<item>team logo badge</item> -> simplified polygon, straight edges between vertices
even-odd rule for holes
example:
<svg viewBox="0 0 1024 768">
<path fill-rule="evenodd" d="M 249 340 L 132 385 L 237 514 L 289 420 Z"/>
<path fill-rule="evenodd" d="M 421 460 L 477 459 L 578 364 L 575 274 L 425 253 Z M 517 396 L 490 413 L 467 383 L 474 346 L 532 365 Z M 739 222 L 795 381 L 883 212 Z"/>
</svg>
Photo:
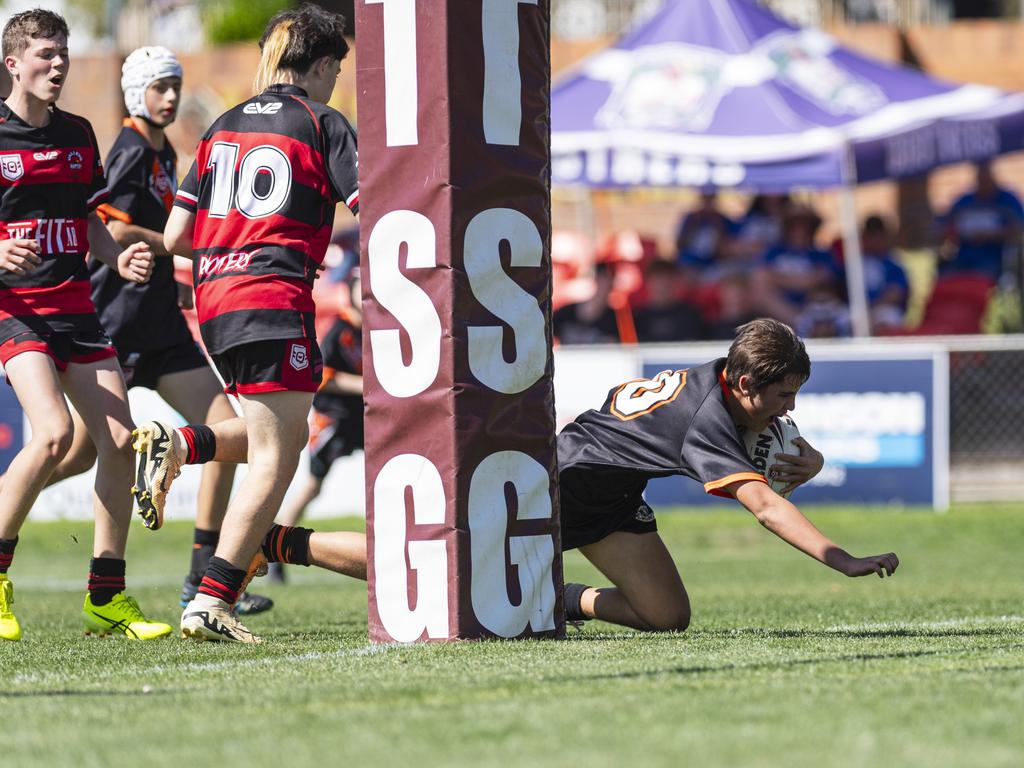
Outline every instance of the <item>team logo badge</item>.
<svg viewBox="0 0 1024 768">
<path fill-rule="evenodd" d="M 309 367 L 310 363 L 308 354 L 304 345 L 300 344 L 292 344 L 289 362 L 292 368 L 297 371 L 303 370 Z"/>
<path fill-rule="evenodd" d="M 15 181 L 22 177 L 24 173 L 24 168 L 21 156 L 17 154 L 0 155 L 0 172 L 6 180 Z"/>
<path fill-rule="evenodd" d="M 70 169 L 75 170 L 81 170 L 83 163 L 83 156 L 78 150 L 70 150 L 67 156 L 67 161 Z"/>
<path fill-rule="evenodd" d="M 635 520 L 639 522 L 646 523 L 655 522 L 655 513 L 647 504 L 641 504 L 637 509 L 635 515 Z"/>
</svg>

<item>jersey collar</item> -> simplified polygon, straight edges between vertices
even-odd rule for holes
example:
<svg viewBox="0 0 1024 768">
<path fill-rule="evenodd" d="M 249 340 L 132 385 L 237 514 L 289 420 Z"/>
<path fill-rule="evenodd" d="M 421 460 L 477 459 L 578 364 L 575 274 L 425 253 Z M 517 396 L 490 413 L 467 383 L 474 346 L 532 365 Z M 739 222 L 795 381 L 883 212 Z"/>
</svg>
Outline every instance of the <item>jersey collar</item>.
<svg viewBox="0 0 1024 768">
<path fill-rule="evenodd" d="M 267 87 L 264 93 L 270 93 L 308 97 L 308 93 L 300 87 L 293 84 L 277 83 Z"/>
</svg>

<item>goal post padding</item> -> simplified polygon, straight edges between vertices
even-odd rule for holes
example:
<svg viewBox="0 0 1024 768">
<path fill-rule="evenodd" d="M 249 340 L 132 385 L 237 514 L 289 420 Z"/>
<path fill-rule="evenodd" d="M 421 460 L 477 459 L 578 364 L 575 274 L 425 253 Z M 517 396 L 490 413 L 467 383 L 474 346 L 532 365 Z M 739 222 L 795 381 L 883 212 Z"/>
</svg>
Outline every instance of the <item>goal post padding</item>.
<svg viewBox="0 0 1024 768">
<path fill-rule="evenodd" d="M 550 10 L 548 0 L 356 0 L 357 94 L 360 161 L 360 220 L 364 302 L 366 477 L 370 638 L 378 642 L 563 635 L 562 576 L 558 521 L 551 341 L 550 184 Z"/>
</svg>

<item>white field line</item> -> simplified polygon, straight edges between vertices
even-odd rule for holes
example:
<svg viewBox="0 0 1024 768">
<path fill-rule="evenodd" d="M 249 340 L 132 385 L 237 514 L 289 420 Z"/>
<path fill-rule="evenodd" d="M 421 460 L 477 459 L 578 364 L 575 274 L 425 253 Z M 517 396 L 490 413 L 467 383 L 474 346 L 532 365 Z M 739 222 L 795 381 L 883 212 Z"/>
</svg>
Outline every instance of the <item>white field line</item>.
<svg viewBox="0 0 1024 768">
<path fill-rule="evenodd" d="M 1014 615 L 1004 615 L 1002 616 L 983 616 L 961 617 L 935 621 L 898 621 L 834 625 L 823 629 L 827 632 L 884 631 L 889 630 L 908 629 L 927 630 L 932 629 L 936 630 L 994 624 L 1009 624 L 1024 623 L 1024 616 Z"/>
<path fill-rule="evenodd" d="M 138 669 L 125 668 L 125 671 L 133 677 L 142 678 L 170 673 L 191 672 L 212 672 L 224 670 L 253 670 L 286 662 L 290 665 L 323 660 L 376 655 L 392 650 L 398 646 L 394 644 L 368 646 L 354 649 L 343 649 L 327 652 L 309 652 L 295 655 L 267 657 L 256 659 L 227 659 L 219 661 L 186 663 L 182 664 L 159 664 Z M 20 672 L 14 675 L 13 684 L 40 684 L 92 677 L 92 673 L 84 670 L 82 674 L 69 674 L 62 672 Z"/>
</svg>

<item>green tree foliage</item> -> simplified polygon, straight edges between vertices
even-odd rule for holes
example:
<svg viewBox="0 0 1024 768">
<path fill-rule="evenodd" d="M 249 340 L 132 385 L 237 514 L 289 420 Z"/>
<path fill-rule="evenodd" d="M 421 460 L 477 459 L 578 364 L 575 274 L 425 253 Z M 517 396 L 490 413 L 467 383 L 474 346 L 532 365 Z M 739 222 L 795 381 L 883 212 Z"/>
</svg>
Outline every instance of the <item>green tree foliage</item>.
<svg viewBox="0 0 1024 768">
<path fill-rule="evenodd" d="M 251 42 L 260 38 L 267 22 L 275 13 L 292 5 L 288 0 L 205 0 L 202 4 L 202 15 L 208 42 L 212 44 L 222 44 L 242 41 Z"/>
</svg>

